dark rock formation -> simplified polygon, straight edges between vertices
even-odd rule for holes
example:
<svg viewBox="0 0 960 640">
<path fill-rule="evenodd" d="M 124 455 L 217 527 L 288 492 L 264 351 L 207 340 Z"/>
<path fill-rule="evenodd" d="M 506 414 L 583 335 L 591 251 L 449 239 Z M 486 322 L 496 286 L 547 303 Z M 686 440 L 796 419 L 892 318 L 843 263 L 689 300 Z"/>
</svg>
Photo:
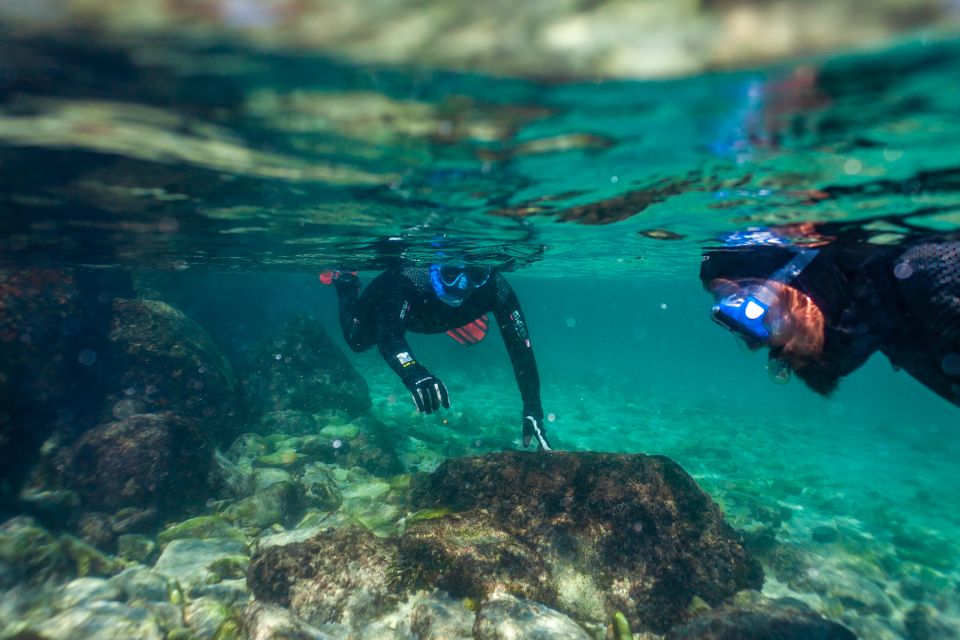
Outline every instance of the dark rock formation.
<svg viewBox="0 0 960 640">
<path fill-rule="evenodd" d="M 126 507 L 155 507 L 159 514 L 179 513 L 203 501 L 206 497 L 207 481 L 213 455 L 196 422 L 166 413 L 134 415 L 117 421 L 97 426 L 84 434 L 58 457 L 57 465 L 65 481 L 81 498 L 87 507 L 113 511 Z"/>
<path fill-rule="evenodd" d="M 113 305 L 114 316 L 109 338 L 116 356 L 115 377 L 110 380 L 111 390 L 105 412 L 110 417 L 122 419 L 134 414 L 171 411 L 183 417 L 202 421 L 205 435 L 216 444 L 228 444 L 238 433 L 237 383 L 231 365 L 202 327 L 178 310 L 163 302 L 134 299 L 117 299 Z"/>
<path fill-rule="evenodd" d="M 277 337 L 259 347 L 242 381 L 246 400 L 252 423 L 264 413 L 275 411 L 293 410 L 319 413 L 332 410 L 341 410 L 352 416 L 362 415 L 369 411 L 371 404 L 367 384 L 319 324 L 308 318 L 299 318 L 288 323 Z"/>
<path fill-rule="evenodd" d="M 412 489 L 413 508 L 450 508 L 455 514 L 410 525 L 401 543 L 401 566 L 406 577 L 440 580 L 453 592 L 476 597 L 489 595 L 492 590 L 528 596 L 580 619 L 603 621 L 622 610 L 634 628 L 663 632 L 683 619 L 694 594 L 716 607 L 741 589 L 761 587 L 763 576 L 759 564 L 746 552 L 714 503 L 678 465 L 665 457 L 578 452 L 538 455 L 518 451 L 445 461 L 435 473 L 417 478 Z"/>
<path fill-rule="evenodd" d="M 397 602 L 391 570 L 395 563 L 396 550 L 394 542 L 377 538 L 361 528 L 349 527 L 342 529 L 327 529 L 304 541 L 259 549 L 254 555 L 248 568 L 247 581 L 257 600 L 286 607 L 309 624 L 340 623 L 355 627 L 371 620 Z"/>
<path fill-rule="evenodd" d="M 824 619 L 798 601 L 785 602 L 774 601 L 723 607 L 700 616 L 691 622 L 671 629 L 664 640 L 855 640 L 856 636 L 840 624 Z"/>
<path fill-rule="evenodd" d="M 105 346 L 110 314 L 110 283 L 100 282 L 100 275 L 53 269 L 24 269 L 20 270 L 0 270 L 0 481 L 0 491 L 14 494 L 37 458 L 41 444 L 53 434 L 66 438 L 96 423 L 104 391 L 103 382 L 110 368 Z"/>
</svg>

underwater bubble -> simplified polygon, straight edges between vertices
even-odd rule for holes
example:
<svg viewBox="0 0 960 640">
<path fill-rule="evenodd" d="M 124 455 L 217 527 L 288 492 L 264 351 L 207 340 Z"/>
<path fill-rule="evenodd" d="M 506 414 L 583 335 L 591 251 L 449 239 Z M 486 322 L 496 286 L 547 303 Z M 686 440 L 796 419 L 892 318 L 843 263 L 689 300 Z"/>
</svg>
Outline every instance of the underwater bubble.
<svg viewBox="0 0 960 640">
<path fill-rule="evenodd" d="M 907 279 L 913 275 L 913 267 L 907 262 L 900 262 L 895 265 L 894 270 L 894 275 L 899 279 Z"/>
<path fill-rule="evenodd" d="M 203 366 L 202 366 L 198 368 L 198 373 L 203 374 L 204 374 L 207 372 L 207 368 Z"/>
<path fill-rule="evenodd" d="M 903 155 L 903 151 L 898 149 L 884 149 L 882 153 L 884 158 L 888 162 L 894 162 L 900 159 Z"/>
<path fill-rule="evenodd" d="M 960 376 L 960 354 L 956 353 L 950 353 L 943 357 L 941 364 L 941 368 L 946 375 L 953 376 Z"/>
<path fill-rule="evenodd" d="M 111 410 L 112 415 L 118 420 L 122 420 L 134 415 L 140 413 L 139 406 L 134 400 L 129 399 L 125 399 L 116 403 Z"/>
<path fill-rule="evenodd" d="M 659 305 L 659 306 L 661 310 L 666 310 L 668 307 L 668 305 L 664 302 Z"/>
<path fill-rule="evenodd" d="M 818 569 L 814 567 L 809 567 L 806 572 L 808 577 L 812 579 L 816 579 L 820 574 L 819 570 Z"/>
<path fill-rule="evenodd" d="M 862 168 L 862 164 L 859 160 L 855 158 L 851 158 L 846 161 L 843 168 L 845 173 L 848 175 L 857 175 L 861 172 Z"/>
<path fill-rule="evenodd" d="M 332 447 L 335 449 L 340 449 L 343 445 L 343 441 L 339 439 L 335 439 L 332 443 Z"/>
<path fill-rule="evenodd" d="M 124 394 L 128 396 L 132 396 L 136 394 L 136 389 L 133 387 L 129 387 L 125 389 L 124 390 Z"/>
<path fill-rule="evenodd" d="M 176 260 L 173 264 L 173 268 L 178 271 L 182 271 L 186 270 L 190 268 L 189 264 L 184 260 Z"/>
<path fill-rule="evenodd" d="M 481 440 L 477 439 L 478 440 L 474 440 L 473 444 L 475 448 L 479 448 L 483 445 L 482 444 Z"/>
<path fill-rule="evenodd" d="M 569 317 L 566 320 L 566 325 L 568 328 L 572 328 L 576 326 L 577 323 L 575 318 Z"/>
<path fill-rule="evenodd" d="M 615 184 L 619 182 L 619 177 L 615 175 L 610 177 L 610 182 L 613 184 Z"/>
<path fill-rule="evenodd" d="M 157 387 L 154 385 L 147 385 L 145 388 L 145 392 L 147 395 L 151 395 L 157 392 Z"/>
<path fill-rule="evenodd" d="M 78 355 L 78 361 L 81 365 L 85 366 L 89 366 L 95 363 L 97 356 L 96 352 L 90 349 L 86 349 L 81 351 Z"/>
<path fill-rule="evenodd" d="M 554 422 L 556 419 L 556 415 L 553 413 L 549 413 L 547 416 L 547 420 L 550 422 Z"/>
<path fill-rule="evenodd" d="M 642 533 L 643 530 L 643 526 L 641 522 L 635 522 L 632 526 L 634 532 L 638 534 Z"/>
<path fill-rule="evenodd" d="M 277 353 L 277 354 L 274 355 L 275 359 L 276 360 L 278 361 L 282 359 L 282 354 Z"/>
<path fill-rule="evenodd" d="M 396 404 L 398 399 L 396 395 L 394 394 L 389 394 L 386 400 L 388 404 Z"/>
</svg>

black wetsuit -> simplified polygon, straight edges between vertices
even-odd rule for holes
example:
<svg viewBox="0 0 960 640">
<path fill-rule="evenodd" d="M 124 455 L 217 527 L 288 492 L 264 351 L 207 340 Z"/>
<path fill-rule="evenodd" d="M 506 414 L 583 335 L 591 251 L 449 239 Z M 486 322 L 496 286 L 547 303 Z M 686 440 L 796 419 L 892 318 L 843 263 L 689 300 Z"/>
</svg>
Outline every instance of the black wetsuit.
<svg viewBox="0 0 960 640">
<path fill-rule="evenodd" d="M 909 246 L 890 258 L 868 261 L 852 280 L 856 302 L 842 320 L 842 327 L 853 334 L 865 333 L 875 347 L 886 355 L 894 366 L 902 369 L 942 397 L 960 406 L 960 240 L 923 241 Z M 865 361 L 871 350 L 861 347 L 859 356 Z"/>
<path fill-rule="evenodd" d="M 430 376 L 426 368 L 417 360 L 405 338 L 406 331 L 426 334 L 441 333 L 465 326 L 492 311 L 499 327 L 510 358 L 523 403 L 523 419 L 533 418 L 538 429 L 542 430 L 543 411 L 541 406 L 539 375 L 525 319 L 516 295 L 503 275 L 493 269 L 485 282 L 469 293 L 460 306 L 452 306 L 440 300 L 434 290 L 427 268 L 410 268 L 401 270 L 389 270 L 379 275 L 359 295 L 359 283 L 336 282 L 339 296 L 339 318 L 345 340 L 353 351 L 362 352 L 376 345 L 385 361 L 410 390 L 417 381 Z"/>
</svg>

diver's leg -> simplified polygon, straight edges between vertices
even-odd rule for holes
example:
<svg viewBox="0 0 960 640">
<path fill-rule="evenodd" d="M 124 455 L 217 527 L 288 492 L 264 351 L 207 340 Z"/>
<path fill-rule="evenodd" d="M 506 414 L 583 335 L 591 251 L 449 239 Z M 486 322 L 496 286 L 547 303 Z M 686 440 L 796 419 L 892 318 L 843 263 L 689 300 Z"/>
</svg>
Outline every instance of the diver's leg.
<svg viewBox="0 0 960 640">
<path fill-rule="evenodd" d="M 359 280 L 354 277 L 353 279 L 334 280 L 334 284 L 338 295 L 339 305 L 339 320 L 344 339 L 353 352 L 362 352 L 372 347 L 376 342 L 376 332 L 375 323 L 369 320 L 372 314 L 363 312 L 370 306 L 366 296 L 359 296 L 360 286 Z"/>
</svg>

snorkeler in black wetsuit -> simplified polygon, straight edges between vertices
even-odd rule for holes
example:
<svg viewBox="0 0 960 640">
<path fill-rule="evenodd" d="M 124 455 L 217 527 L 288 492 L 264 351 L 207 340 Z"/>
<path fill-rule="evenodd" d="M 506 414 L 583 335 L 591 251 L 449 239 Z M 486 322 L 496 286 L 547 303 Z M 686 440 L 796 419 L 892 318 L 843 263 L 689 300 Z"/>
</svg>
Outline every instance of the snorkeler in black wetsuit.
<svg viewBox="0 0 960 640">
<path fill-rule="evenodd" d="M 525 320 L 516 295 L 501 273 L 486 267 L 433 265 L 428 268 L 410 268 L 386 271 L 375 278 L 360 295 L 360 283 L 356 275 L 343 272 L 321 273 L 321 280 L 335 285 L 339 299 L 339 318 L 344 337 L 351 349 L 356 352 L 364 351 L 376 345 L 384 359 L 409 390 L 419 411 L 428 414 L 451 405 L 445 384 L 415 358 L 404 336 L 407 330 L 419 333 L 448 333 L 461 343 L 479 342 L 486 329 L 486 314 L 492 311 L 500 328 L 514 371 L 523 402 L 523 446 L 527 446 L 535 439 L 540 450 L 552 450 L 546 436 L 541 405 L 539 375 Z"/>
<path fill-rule="evenodd" d="M 810 387 L 825 396 L 835 389 L 840 378 L 859 368 L 876 350 L 884 353 L 895 367 L 901 368 L 944 399 L 960 406 L 960 235 L 913 237 L 898 245 L 871 244 L 860 234 L 856 239 L 826 236 L 827 227 L 815 230 L 807 225 L 797 243 L 788 237 L 796 229 L 755 229 L 726 236 L 727 247 L 706 253 L 699 275 L 705 288 L 715 296 L 713 318 L 745 339 L 751 348 L 769 348 L 768 369 L 775 380 L 785 383 L 792 371 Z"/>
</svg>

